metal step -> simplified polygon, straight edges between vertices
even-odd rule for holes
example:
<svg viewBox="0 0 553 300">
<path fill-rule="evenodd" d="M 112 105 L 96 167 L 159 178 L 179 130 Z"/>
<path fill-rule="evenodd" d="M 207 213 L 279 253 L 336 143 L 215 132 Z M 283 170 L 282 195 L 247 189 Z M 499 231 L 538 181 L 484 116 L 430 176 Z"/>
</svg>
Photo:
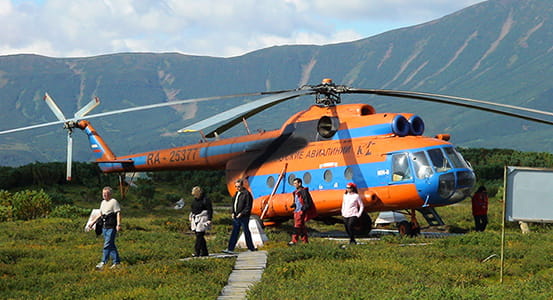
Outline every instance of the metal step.
<svg viewBox="0 0 553 300">
<path fill-rule="evenodd" d="M 419 211 L 423 216 L 427 222 L 430 226 L 441 226 L 445 225 L 445 224 L 435 209 L 436 208 L 430 207 L 424 207 L 422 208 L 418 208 L 417 211 Z"/>
</svg>

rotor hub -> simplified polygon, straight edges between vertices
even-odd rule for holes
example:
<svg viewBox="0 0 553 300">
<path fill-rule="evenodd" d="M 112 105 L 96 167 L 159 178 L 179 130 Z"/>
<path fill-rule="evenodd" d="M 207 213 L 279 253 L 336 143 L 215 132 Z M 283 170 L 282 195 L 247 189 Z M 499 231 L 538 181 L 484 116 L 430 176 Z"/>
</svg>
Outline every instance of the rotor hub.
<svg viewBox="0 0 553 300">
<path fill-rule="evenodd" d="M 329 106 L 334 106 L 341 103 L 341 93 L 346 92 L 348 87 L 341 85 L 336 85 L 330 78 L 326 78 L 322 80 L 321 84 L 313 86 L 309 86 L 307 87 L 316 91 L 316 96 L 315 103 L 320 105 Z"/>
</svg>

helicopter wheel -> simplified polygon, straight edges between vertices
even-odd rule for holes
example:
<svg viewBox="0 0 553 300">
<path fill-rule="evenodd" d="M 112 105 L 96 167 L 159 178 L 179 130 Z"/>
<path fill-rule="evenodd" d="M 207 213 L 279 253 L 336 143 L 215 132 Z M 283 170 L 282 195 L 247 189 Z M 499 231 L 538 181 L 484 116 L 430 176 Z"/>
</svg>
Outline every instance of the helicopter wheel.
<svg viewBox="0 0 553 300">
<path fill-rule="evenodd" d="M 411 225 L 409 222 L 405 221 L 402 221 L 397 225 L 400 236 L 411 236 Z"/>
<path fill-rule="evenodd" d="M 398 231 L 400 235 L 401 236 L 405 236 L 414 237 L 420 234 L 420 228 L 417 226 L 412 222 L 405 221 L 401 221 L 397 226 L 398 226 Z"/>
</svg>

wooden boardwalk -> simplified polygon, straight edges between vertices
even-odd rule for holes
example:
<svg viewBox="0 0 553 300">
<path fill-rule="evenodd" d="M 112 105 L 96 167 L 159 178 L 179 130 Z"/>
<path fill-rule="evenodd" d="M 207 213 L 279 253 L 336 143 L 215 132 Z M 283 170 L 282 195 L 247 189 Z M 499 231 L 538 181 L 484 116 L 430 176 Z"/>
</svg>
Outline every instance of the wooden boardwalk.
<svg viewBox="0 0 553 300">
<path fill-rule="evenodd" d="M 222 290 L 220 295 L 217 299 L 223 300 L 230 299 L 246 299 L 246 293 L 256 282 L 260 281 L 267 262 L 267 251 L 246 251 L 238 254 L 234 268 L 229 277 L 227 285 Z"/>
</svg>

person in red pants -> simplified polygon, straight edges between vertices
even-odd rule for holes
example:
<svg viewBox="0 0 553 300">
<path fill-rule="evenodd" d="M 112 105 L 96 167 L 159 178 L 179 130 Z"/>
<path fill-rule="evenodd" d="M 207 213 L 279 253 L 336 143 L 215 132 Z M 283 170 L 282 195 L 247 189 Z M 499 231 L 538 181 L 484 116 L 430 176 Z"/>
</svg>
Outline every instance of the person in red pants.
<svg viewBox="0 0 553 300">
<path fill-rule="evenodd" d="M 293 193 L 294 202 L 291 206 L 294 210 L 294 231 L 292 235 L 292 238 L 288 245 L 295 245 L 300 238 L 303 243 L 308 243 L 308 237 L 306 225 L 307 221 L 313 218 L 317 215 L 316 208 L 314 204 L 311 196 L 307 188 L 302 186 L 302 180 L 299 178 L 294 178 L 293 184 L 296 189 Z"/>
</svg>

